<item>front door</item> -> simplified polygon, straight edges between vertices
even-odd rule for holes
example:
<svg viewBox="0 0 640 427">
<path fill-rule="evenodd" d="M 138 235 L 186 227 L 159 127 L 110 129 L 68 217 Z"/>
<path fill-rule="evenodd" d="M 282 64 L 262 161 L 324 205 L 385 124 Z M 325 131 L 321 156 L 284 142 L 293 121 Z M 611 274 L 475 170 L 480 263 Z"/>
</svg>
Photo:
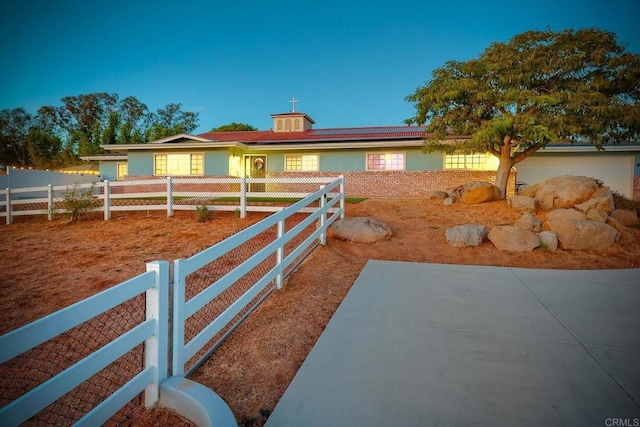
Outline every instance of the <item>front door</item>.
<svg viewBox="0 0 640 427">
<path fill-rule="evenodd" d="M 267 155 L 252 155 L 248 156 L 245 156 L 245 176 L 252 178 L 266 178 L 266 173 L 267 165 L 266 163 L 267 159 Z M 252 192 L 265 192 L 266 183 L 249 183 L 248 186 L 247 191 Z"/>
</svg>

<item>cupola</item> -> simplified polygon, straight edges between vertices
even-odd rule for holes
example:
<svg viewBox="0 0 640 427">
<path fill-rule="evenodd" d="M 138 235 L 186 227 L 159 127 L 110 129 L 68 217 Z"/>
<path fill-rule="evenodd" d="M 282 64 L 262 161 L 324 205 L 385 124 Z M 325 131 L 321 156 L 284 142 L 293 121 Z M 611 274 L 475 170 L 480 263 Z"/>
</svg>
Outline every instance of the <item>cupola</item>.
<svg viewBox="0 0 640 427">
<path fill-rule="evenodd" d="M 315 121 L 306 114 L 304 113 L 295 111 L 295 105 L 298 101 L 293 97 L 291 101 L 292 105 L 292 111 L 287 113 L 273 114 L 271 115 L 273 119 L 273 132 L 279 133 L 284 132 L 303 132 L 311 129 Z"/>
</svg>

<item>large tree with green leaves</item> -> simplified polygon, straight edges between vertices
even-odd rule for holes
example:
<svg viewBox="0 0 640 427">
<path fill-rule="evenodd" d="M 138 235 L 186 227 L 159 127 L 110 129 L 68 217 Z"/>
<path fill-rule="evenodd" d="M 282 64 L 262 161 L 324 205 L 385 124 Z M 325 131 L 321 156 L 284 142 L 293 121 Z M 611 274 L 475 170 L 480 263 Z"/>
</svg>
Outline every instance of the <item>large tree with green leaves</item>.
<svg viewBox="0 0 640 427">
<path fill-rule="evenodd" d="M 593 28 L 580 30 L 550 31 L 530 31 L 516 36 L 506 43 L 492 43 L 478 58 L 463 62 L 450 61 L 433 72 L 432 79 L 405 98 L 416 106 L 416 115 L 406 120 L 406 124 L 426 124 L 427 136 L 424 147 L 426 152 L 443 151 L 490 152 L 501 160 L 495 182 L 505 196 L 510 169 L 553 141 L 586 141 L 601 149 L 607 144 L 613 144 L 638 138 L 640 130 L 640 55 L 627 52 L 617 41 L 616 34 Z M 464 136 L 453 141 L 446 138 L 452 135 Z"/>
<path fill-rule="evenodd" d="M 211 129 L 210 132 L 226 132 L 247 131 L 255 131 L 258 129 L 248 124 L 232 122 L 232 123 L 224 125 Z"/>
</svg>

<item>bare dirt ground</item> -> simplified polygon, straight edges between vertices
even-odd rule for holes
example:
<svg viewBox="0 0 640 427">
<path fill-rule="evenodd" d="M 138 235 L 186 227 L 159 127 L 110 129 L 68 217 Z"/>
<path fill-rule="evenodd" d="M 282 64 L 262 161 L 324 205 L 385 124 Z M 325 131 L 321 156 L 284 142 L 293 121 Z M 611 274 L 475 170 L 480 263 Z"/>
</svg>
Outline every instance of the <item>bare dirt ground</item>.
<svg viewBox="0 0 640 427">
<path fill-rule="evenodd" d="M 499 251 L 488 241 L 477 247 L 456 248 L 446 243 L 445 228 L 463 224 L 483 224 L 490 228 L 496 225 L 513 224 L 521 215 L 510 210 L 505 201 L 469 206 L 458 204 L 447 206 L 436 200 L 369 199 L 357 204 L 347 204 L 347 216 L 370 216 L 389 224 L 395 234 L 390 241 L 369 245 L 329 239 L 326 246 L 321 246 L 290 275 L 281 291 L 275 291 L 190 378 L 215 390 L 229 405 L 241 425 L 262 425 L 276 404 L 333 314 L 368 260 L 372 259 L 557 269 L 611 269 L 640 267 L 640 228 L 631 228 L 636 241 L 625 245 L 618 244 L 603 252 L 559 250 L 555 252 L 540 250 L 522 253 Z M 43 218 L 19 218 L 10 226 L 0 225 L 0 333 L 4 333 L 123 281 L 145 270 L 145 262 L 186 257 L 261 219 L 265 215 L 253 213 L 243 220 L 230 213 L 216 213 L 213 220 L 198 223 L 193 212 L 178 212 L 170 219 L 163 213 L 120 213 L 110 221 L 104 221 L 98 216 L 77 223 L 67 224 L 63 219 L 50 222 Z M 155 409 L 134 418 L 134 424 L 151 425 L 190 425 L 167 411 Z"/>
</svg>

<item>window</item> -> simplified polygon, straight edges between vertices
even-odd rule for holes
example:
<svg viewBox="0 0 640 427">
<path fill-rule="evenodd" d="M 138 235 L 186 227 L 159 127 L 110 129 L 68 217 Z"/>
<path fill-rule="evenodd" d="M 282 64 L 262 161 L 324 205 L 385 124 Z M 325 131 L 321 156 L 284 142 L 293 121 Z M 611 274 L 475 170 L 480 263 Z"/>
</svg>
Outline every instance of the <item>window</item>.
<svg viewBox="0 0 640 427">
<path fill-rule="evenodd" d="M 312 154 L 308 155 L 306 154 L 304 155 L 285 155 L 285 171 L 319 171 L 319 156 L 316 154 Z"/>
<path fill-rule="evenodd" d="M 405 170 L 405 157 L 404 153 L 368 153 L 367 158 L 366 169 L 369 171 L 398 170 Z"/>
<path fill-rule="evenodd" d="M 203 154 L 155 154 L 155 162 L 154 175 L 203 175 Z"/>
<path fill-rule="evenodd" d="M 445 155 L 445 169 L 464 169 L 487 170 L 487 153 L 477 153 L 471 154 L 455 153 Z"/>
<path fill-rule="evenodd" d="M 125 162 L 117 162 L 117 179 L 121 179 L 125 178 L 128 173 L 128 164 Z"/>
</svg>

